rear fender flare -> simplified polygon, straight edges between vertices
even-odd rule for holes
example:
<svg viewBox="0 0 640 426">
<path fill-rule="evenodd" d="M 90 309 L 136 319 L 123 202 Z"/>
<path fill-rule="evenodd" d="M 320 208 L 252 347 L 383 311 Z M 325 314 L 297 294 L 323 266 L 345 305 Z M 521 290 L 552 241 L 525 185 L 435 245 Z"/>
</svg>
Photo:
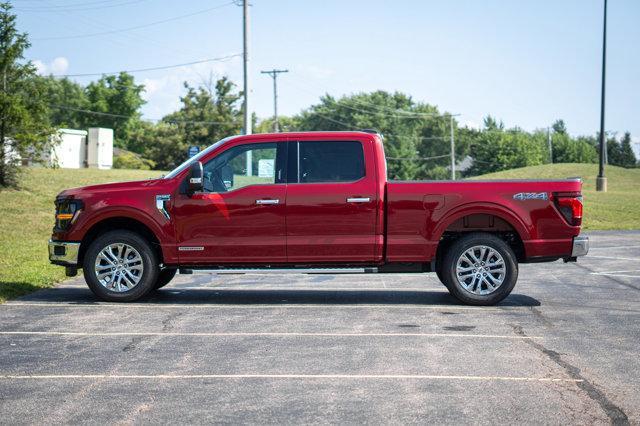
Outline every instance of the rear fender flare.
<svg viewBox="0 0 640 426">
<path fill-rule="evenodd" d="M 513 227 L 523 242 L 530 239 L 530 233 L 525 224 L 513 211 L 501 205 L 492 203 L 470 203 L 456 207 L 444 217 L 434 229 L 432 236 L 434 241 L 439 241 L 442 236 L 448 227 L 457 220 L 466 216 L 474 214 L 484 214 L 496 216 L 504 220 Z"/>
</svg>

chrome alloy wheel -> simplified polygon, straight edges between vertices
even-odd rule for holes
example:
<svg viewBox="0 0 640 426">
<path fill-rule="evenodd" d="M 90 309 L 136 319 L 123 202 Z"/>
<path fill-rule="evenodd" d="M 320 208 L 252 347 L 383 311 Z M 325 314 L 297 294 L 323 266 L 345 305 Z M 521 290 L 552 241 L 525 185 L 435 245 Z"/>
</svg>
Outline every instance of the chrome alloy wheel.
<svg viewBox="0 0 640 426">
<path fill-rule="evenodd" d="M 99 282 L 102 286 L 111 291 L 120 293 L 128 291 L 135 287 L 140 282 L 144 270 L 142 257 L 138 251 L 130 245 L 122 243 L 114 243 L 107 246 L 101 250 L 96 258 L 94 271 Z"/>
<path fill-rule="evenodd" d="M 506 266 L 503 258 L 499 252 L 492 248 L 487 246 L 473 246 L 465 251 L 458 259 L 456 265 L 456 277 L 459 283 L 464 289 L 473 294 L 480 295 L 487 295 L 492 293 L 498 289 L 502 284 L 505 278 L 506 272 Z"/>
</svg>

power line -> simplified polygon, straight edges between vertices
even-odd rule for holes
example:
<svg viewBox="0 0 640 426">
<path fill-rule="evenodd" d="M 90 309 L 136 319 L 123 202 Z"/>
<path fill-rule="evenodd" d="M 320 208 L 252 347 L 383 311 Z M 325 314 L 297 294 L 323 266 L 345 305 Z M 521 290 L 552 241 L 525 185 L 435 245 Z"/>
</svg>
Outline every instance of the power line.
<svg viewBox="0 0 640 426">
<path fill-rule="evenodd" d="M 91 5 L 92 3 L 82 4 L 78 3 L 65 5 L 53 5 L 34 7 L 20 7 L 16 8 L 17 11 L 28 12 L 38 12 L 61 11 L 81 11 L 96 10 L 129 5 L 134 4 L 141 3 L 149 0 L 129 0 L 115 3 L 107 2 L 109 1 L 101 2 L 92 2 L 93 4 L 106 3 L 108 3 L 103 5 L 84 7 L 85 6 Z"/>
<path fill-rule="evenodd" d="M 69 39 L 86 38 L 104 35 L 114 34 L 134 30 L 145 28 L 194 16 L 235 4 L 232 2 L 228 2 L 216 6 L 191 13 L 170 18 L 141 25 L 101 32 L 80 34 L 67 36 L 57 36 L 33 38 L 32 40 L 40 41 L 47 40 L 56 40 Z"/>
<path fill-rule="evenodd" d="M 124 118 L 129 119 L 133 116 L 126 115 L 103 112 L 89 110 L 73 107 L 62 105 L 49 104 L 48 106 L 52 108 L 68 110 L 82 113 L 90 115 L 102 116 L 116 118 Z M 202 121 L 182 120 L 178 120 L 163 118 L 141 118 L 141 120 L 146 121 L 151 121 L 158 122 L 163 121 L 168 123 L 179 124 L 229 124 L 229 122 L 211 121 Z"/>
<path fill-rule="evenodd" d="M 424 118 L 433 117 L 437 118 L 444 117 L 449 117 L 450 113 L 429 113 L 410 111 L 379 105 L 361 100 L 352 98 L 348 100 L 350 102 L 362 105 L 384 113 L 390 116 L 398 115 L 398 118 Z M 343 104 L 338 105 L 354 110 L 370 114 L 375 111 L 371 111 L 362 110 L 351 106 Z M 328 95 L 329 91 L 324 88 L 320 88 Z M 302 89 L 311 94 L 316 94 L 308 90 Z M 338 104 L 337 100 L 331 100 L 336 104 Z M 457 116 L 460 114 L 456 114 L 453 116 Z"/>
<path fill-rule="evenodd" d="M 121 73 L 133 73 L 150 71 L 161 70 L 204 63 L 211 62 L 221 61 L 225 61 L 229 60 L 233 58 L 242 56 L 242 54 L 235 54 L 227 56 L 196 61 L 178 64 L 154 67 L 137 69 L 116 71 L 107 72 L 91 73 L 70 74 L 58 75 L 54 75 L 54 77 L 79 77 L 92 76 L 111 75 L 115 75 Z"/>
</svg>

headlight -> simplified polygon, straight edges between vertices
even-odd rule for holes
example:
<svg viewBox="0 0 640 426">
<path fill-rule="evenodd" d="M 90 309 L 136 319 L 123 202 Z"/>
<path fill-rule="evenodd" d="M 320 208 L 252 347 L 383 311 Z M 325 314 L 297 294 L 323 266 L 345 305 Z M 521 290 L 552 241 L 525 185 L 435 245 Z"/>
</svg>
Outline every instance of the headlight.
<svg viewBox="0 0 640 426">
<path fill-rule="evenodd" d="M 80 200 L 68 198 L 56 198 L 55 203 L 56 208 L 55 225 L 54 230 L 61 231 L 68 229 L 84 206 L 83 202 Z"/>
</svg>

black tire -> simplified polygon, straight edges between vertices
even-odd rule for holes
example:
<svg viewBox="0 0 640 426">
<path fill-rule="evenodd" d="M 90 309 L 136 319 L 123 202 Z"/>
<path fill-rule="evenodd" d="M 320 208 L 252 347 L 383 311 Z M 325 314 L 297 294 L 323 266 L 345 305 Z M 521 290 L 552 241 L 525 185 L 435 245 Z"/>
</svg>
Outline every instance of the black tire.
<svg viewBox="0 0 640 426">
<path fill-rule="evenodd" d="M 158 262 L 156 254 L 147 240 L 134 232 L 123 230 L 114 230 L 101 235 L 92 242 L 85 253 L 83 261 L 83 273 L 87 284 L 94 294 L 99 298 L 105 301 L 114 302 L 127 302 L 134 301 L 142 297 L 153 289 L 158 277 L 159 271 Z M 96 260 L 100 252 L 106 247 L 115 243 L 123 243 L 132 247 L 139 253 L 142 260 L 143 271 L 138 283 L 129 290 L 120 292 L 109 290 L 99 282 L 94 268 Z"/>
<path fill-rule="evenodd" d="M 518 275 L 518 264 L 513 250 L 501 239 L 491 234 L 485 233 L 470 233 L 454 242 L 446 252 L 443 260 L 441 273 L 443 282 L 453 296 L 465 304 L 483 306 L 496 304 L 508 296 L 515 286 Z M 475 246 L 488 247 L 500 254 L 504 261 L 505 269 L 502 283 L 497 289 L 490 293 L 481 295 L 468 290 L 459 282 L 455 272 L 458 260 L 466 251 Z M 490 289 L 488 285 L 480 283 L 474 287 L 485 285 L 485 289 Z"/>
<path fill-rule="evenodd" d="M 173 268 L 168 268 L 160 270 L 158 277 L 155 284 L 154 289 L 159 289 L 169 284 L 176 274 L 177 269 Z"/>
</svg>

